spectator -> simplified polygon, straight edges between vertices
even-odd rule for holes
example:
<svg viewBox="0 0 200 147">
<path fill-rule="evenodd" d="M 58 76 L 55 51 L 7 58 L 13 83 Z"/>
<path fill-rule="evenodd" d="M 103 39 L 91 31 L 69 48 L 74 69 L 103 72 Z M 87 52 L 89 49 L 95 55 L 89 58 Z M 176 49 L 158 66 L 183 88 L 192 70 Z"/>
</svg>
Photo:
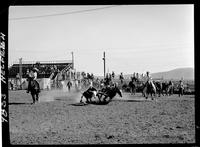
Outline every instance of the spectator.
<svg viewBox="0 0 200 147">
<path fill-rule="evenodd" d="M 67 84 L 68 88 L 69 93 L 72 85 L 72 84 L 71 80 L 69 80 Z"/>
<path fill-rule="evenodd" d="M 114 80 L 115 75 L 114 71 L 112 71 L 112 77 Z"/>
<path fill-rule="evenodd" d="M 121 84 L 123 84 L 124 76 L 123 78 L 123 74 L 122 71 L 119 78 L 121 82 Z"/>
</svg>

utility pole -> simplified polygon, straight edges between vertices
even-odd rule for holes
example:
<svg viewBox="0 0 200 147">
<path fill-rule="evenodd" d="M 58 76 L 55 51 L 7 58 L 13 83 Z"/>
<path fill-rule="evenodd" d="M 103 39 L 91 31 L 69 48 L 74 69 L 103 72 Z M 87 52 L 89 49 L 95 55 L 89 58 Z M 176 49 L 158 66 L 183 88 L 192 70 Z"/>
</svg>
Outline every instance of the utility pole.
<svg viewBox="0 0 200 147">
<path fill-rule="evenodd" d="M 105 71 L 106 67 L 105 62 L 105 50 L 103 54 L 104 66 L 104 79 L 105 77 Z"/>
<path fill-rule="evenodd" d="M 74 69 L 74 56 L 73 52 L 71 52 L 72 54 L 72 69 Z"/>
<path fill-rule="evenodd" d="M 19 78 L 20 82 L 20 89 L 22 89 L 22 84 L 21 86 L 22 82 L 22 58 L 20 58 L 19 61 L 19 72 L 20 80 Z"/>
<path fill-rule="evenodd" d="M 72 70 L 73 76 L 72 77 L 74 80 L 74 55 L 72 51 L 72 68 L 73 72 Z"/>
</svg>

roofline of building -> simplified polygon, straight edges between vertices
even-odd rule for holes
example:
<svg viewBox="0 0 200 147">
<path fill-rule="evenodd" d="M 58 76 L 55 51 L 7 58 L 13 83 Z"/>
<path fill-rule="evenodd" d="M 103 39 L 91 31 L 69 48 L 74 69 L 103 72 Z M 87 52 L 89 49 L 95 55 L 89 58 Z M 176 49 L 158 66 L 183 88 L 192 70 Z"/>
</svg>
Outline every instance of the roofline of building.
<svg viewBox="0 0 200 147">
<path fill-rule="evenodd" d="M 56 64 L 63 63 L 72 63 L 72 60 L 56 60 L 52 61 L 22 61 L 22 64 L 36 64 L 38 62 L 41 64 L 54 64 L 58 63 Z M 20 63 L 18 62 L 13 62 L 13 64 L 11 65 L 18 64 Z"/>
</svg>

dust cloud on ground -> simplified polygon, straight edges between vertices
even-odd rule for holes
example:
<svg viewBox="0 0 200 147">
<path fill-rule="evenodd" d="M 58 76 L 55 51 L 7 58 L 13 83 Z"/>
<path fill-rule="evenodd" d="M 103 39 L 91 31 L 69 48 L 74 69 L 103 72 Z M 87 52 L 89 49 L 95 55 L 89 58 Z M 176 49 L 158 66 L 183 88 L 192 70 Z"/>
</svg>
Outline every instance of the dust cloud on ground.
<svg viewBox="0 0 200 147">
<path fill-rule="evenodd" d="M 73 89 L 75 88 L 70 89 L 70 91 L 65 87 L 61 88 L 63 89 L 58 89 L 46 90 L 42 90 L 39 96 L 39 102 L 48 102 L 58 100 L 65 100 L 67 99 L 74 102 L 75 103 L 81 102 L 80 101 L 81 96 L 83 92 L 83 91 Z"/>
</svg>

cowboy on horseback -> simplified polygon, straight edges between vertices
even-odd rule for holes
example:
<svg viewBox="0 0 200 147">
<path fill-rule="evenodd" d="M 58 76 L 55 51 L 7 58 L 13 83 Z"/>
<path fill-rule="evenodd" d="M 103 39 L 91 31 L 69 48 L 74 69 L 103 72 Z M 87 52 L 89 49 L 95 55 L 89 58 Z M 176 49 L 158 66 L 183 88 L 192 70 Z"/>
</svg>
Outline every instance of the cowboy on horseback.
<svg viewBox="0 0 200 147">
<path fill-rule="evenodd" d="M 150 77 L 150 72 L 148 70 L 146 73 L 146 85 L 147 83 L 150 84 L 155 90 L 156 88 L 154 84 L 151 76 Z"/>
<path fill-rule="evenodd" d="M 123 83 L 124 77 L 122 71 L 119 77 L 119 78 L 121 82 L 122 85 Z"/>
<path fill-rule="evenodd" d="M 145 88 L 147 91 L 147 97 L 145 98 L 148 98 L 148 94 L 151 93 L 152 96 L 153 93 L 156 94 L 156 88 L 154 84 L 151 75 L 150 77 L 150 73 L 148 70 L 146 73 L 145 81 L 146 79 L 145 87 L 147 88 Z"/>
<path fill-rule="evenodd" d="M 34 68 L 29 72 L 27 74 L 28 78 L 31 78 L 32 80 L 37 82 L 39 86 L 39 83 L 37 81 L 37 72 L 40 71 L 36 68 Z M 31 88 L 31 83 L 29 82 L 31 82 L 29 79 L 28 86 L 27 93 L 29 93 Z M 39 90 L 40 92 L 40 87 Z"/>
<path fill-rule="evenodd" d="M 180 80 L 178 85 L 179 93 L 179 98 L 182 94 L 183 96 L 184 89 L 184 85 L 182 80 Z"/>
</svg>

